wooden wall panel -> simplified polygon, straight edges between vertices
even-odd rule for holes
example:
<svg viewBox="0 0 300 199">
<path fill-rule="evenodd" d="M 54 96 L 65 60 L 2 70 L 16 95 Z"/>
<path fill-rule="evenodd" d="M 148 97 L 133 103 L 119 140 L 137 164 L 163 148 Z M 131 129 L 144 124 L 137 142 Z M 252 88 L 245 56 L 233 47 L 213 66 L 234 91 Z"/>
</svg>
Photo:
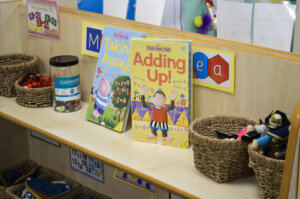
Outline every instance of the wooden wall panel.
<svg viewBox="0 0 300 199">
<path fill-rule="evenodd" d="M 20 37 L 19 20 L 18 9 L 18 5 L 21 1 L 11 1 L 11 3 L 0 2 L 0 55 L 3 54 L 21 52 Z"/>
<path fill-rule="evenodd" d="M 69 148 L 63 145 L 59 148 L 31 137 L 29 138 L 30 158 L 38 163 L 56 171 L 96 191 L 110 196 L 116 199 L 130 199 L 134 198 L 143 199 L 167 199 L 169 194 L 167 191 L 160 188 L 158 190 L 158 197 L 153 195 L 134 187 L 129 185 L 113 179 L 113 174 L 114 168 L 109 165 L 105 164 L 104 168 L 105 178 L 105 183 L 103 184 L 88 177 L 72 170 L 71 170 L 70 166 L 69 155 Z"/>
<path fill-rule="evenodd" d="M 2 118 L 0 118 L 0 169 L 14 165 L 25 160 L 29 159 L 29 151 L 27 135 L 27 131 L 25 128 L 18 126 L 11 122 Z"/>
<path fill-rule="evenodd" d="M 25 9 L 20 6 L 20 25 L 21 45 L 22 51 L 37 55 L 40 60 L 41 72 L 49 72 L 49 66 L 48 61 L 50 57 L 62 54 L 69 54 L 78 55 L 80 62 L 79 67 L 81 78 L 82 100 L 87 102 L 89 95 L 97 60 L 98 59 L 81 54 L 81 24 L 83 20 L 87 20 L 103 24 L 128 27 L 127 25 L 131 25 L 130 28 L 156 36 L 165 38 L 170 35 L 174 38 L 194 39 L 194 45 L 233 52 L 236 54 L 235 63 L 236 70 L 235 79 L 235 93 L 231 94 L 195 85 L 194 86 L 194 117 L 200 117 L 218 114 L 230 114 L 246 116 L 254 119 L 263 118 L 267 115 L 274 109 L 279 109 L 291 116 L 299 98 L 300 88 L 297 82 L 300 78 L 300 59 L 297 55 L 282 53 L 259 48 L 249 47 L 236 44 L 227 43 L 228 47 L 224 46 L 225 41 L 216 40 L 213 42 L 211 38 L 201 37 L 197 38 L 193 34 L 185 33 L 181 31 L 181 35 L 176 32 L 172 33 L 169 29 L 158 31 L 156 27 L 146 26 L 144 24 L 134 23 L 135 27 L 127 21 L 120 21 L 116 24 L 117 19 L 105 17 L 84 12 L 76 11 L 78 15 L 75 16 L 70 9 L 63 8 L 60 16 L 61 24 L 61 41 L 55 41 L 28 35 L 24 31 L 26 28 Z"/>
</svg>

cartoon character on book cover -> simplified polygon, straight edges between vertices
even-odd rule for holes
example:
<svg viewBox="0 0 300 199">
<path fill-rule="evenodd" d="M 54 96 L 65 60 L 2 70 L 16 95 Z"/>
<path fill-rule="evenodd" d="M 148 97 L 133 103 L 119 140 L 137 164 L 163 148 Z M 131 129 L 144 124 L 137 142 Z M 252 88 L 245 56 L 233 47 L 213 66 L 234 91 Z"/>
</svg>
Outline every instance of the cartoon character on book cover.
<svg viewBox="0 0 300 199">
<path fill-rule="evenodd" d="M 188 128 L 190 117 L 190 107 L 189 98 L 190 92 L 189 49 L 189 45 L 185 43 L 168 42 L 158 41 L 150 41 L 137 39 L 133 39 L 130 44 L 132 48 L 130 51 L 131 56 L 130 61 L 132 69 L 131 77 L 132 81 L 131 87 L 133 91 L 131 95 L 132 101 L 132 136 L 134 140 L 153 143 L 188 148 Z"/>
<path fill-rule="evenodd" d="M 160 89 L 155 92 L 153 96 L 153 103 L 151 104 L 147 104 L 145 100 L 145 96 L 149 88 L 148 89 L 147 85 L 142 85 L 141 88 L 141 100 L 143 107 L 144 107 L 151 111 L 151 120 L 150 122 L 151 134 L 148 134 L 147 137 L 150 140 L 155 140 L 157 137 L 157 131 L 161 129 L 163 140 L 168 142 L 172 142 L 173 138 L 169 137 L 168 134 L 168 112 L 173 110 L 174 108 L 174 104 L 178 96 L 178 95 L 177 91 L 170 91 L 170 96 L 171 104 L 169 107 L 165 105 L 167 98 L 167 97 L 164 92 Z"/>
<path fill-rule="evenodd" d="M 90 98 L 89 105 L 86 116 L 88 120 L 119 132 L 122 132 L 128 116 L 128 107 L 130 104 L 130 80 L 129 51 L 129 39 L 133 37 L 141 37 L 143 34 L 117 29 L 118 28 L 105 27 L 104 31 L 98 60 L 91 93 Z"/>
</svg>

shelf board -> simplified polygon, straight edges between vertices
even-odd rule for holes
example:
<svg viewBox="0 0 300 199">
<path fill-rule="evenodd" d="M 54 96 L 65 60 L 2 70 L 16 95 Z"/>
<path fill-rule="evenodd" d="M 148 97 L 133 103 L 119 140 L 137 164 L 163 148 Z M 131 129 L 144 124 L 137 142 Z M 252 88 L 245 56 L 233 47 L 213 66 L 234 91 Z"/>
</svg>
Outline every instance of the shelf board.
<svg viewBox="0 0 300 199">
<path fill-rule="evenodd" d="M 15 102 L 15 98 L 7 98 L 0 96 L 0 117 L 7 119 L 70 147 L 76 149 L 96 158 L 110 165 L 127 171 L 149 182 L 187 198 L 216 199 L 232 199 L 237 198 L 252 199 L 259 198 L 259 192 L 257 183 L 254 176 L 227 183 L 219 184 L 211 180 L 196 169 L 194 165 L 192 148 L 187 149 L 144 143 L 131 140 L 131 129 L 121 134 L 90 122 L 86 121 L 85 116 L 88 105 L 87 103 L 82 103 L 82 107 L 79 111 L 71 113 L 57 113 L 51 108 L 27 108 L 20 106 Z"/>
</svg>

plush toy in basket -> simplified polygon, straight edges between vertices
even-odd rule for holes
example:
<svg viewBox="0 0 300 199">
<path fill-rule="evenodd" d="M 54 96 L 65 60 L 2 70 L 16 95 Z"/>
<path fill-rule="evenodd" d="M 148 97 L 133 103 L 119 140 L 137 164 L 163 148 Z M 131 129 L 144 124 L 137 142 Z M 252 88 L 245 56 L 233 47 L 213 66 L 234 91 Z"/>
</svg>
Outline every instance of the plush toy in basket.
<svg viewBox="0 0 300 199">
<path fill-rule="evenodd" d="M 23 76 L 15 82 L 15 88 L 17 93 L 17 97 L 16 101 L 19 105 L 27 107 L 35 108 L 46 107 L 52 106 L 53 88 L 51 84 L 51 76 L 49 75 L 37 75 L 33 73 L 27 73 L 29 74 Z"/>
<path fill-rule="evenodd" d="M 253 137 L 254 134 L 258 134 L 257 139 L 253 139 L 252 143 L 249 146 L 248 151 L 250 159 L 249 165 L 253 168 L 260 188 L 260 193 L 262 198 L 279 198 L 280 189 L 284 166 L 284 162 L 289 132 L 290 121 L 284 112 L 278 111 L 273 111 L 265 118 L 265 122 L 255 127 L 251 133 L 252 136 L 246 134 L 248 142 L 249 137 Z"/>
<path fill-rule="evenodd" d="M 255 121 L 244 118 L 232 116 L 215 116 L 195 120 L 191 125 L 190 130 L 190 137 L 193 144 L 194 159 L 195 167 L 200 171 L 215 181 L 221 183 L 244 177 L 253 175 L 252 169 L 248 167 L 249 159 L 247 149 L 248 143 L 244 142 L 240 140 L 241 136 L 246 133 L 245 128 L 249 125 L 256 125 Z"/>
</svg>

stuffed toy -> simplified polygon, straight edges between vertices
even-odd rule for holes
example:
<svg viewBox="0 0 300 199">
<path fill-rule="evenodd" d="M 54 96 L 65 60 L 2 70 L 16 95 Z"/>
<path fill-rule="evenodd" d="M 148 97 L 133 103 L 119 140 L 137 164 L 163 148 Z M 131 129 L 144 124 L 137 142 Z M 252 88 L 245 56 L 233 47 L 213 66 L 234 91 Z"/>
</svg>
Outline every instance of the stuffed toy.
<svg viewBox="0 0 300 199">
<path fill-rule="evenodd" d="M 209 30 L 209 27 L 212 21 L 212 19 L 210 15 L 208 14 L 204 14 L 203 16 L 199 16 L 195 17 L 194 22 L 194 24 L 197 29 L 198 33 L 203 34 L 207 34 Z"/>
<path fill-rule="evenodd" d="M 267 130 L 267 126 L 260 120 L 260 124 L 258 125 L 252 126 L 254 125 L 248 125 L 247 128 L 247 133 L 242 136 L 241 139 L 243 141 L 250 143 L 255 139 L 257 139 L 264 135 L 265 134 Z"/>
<path fill-rule="evenodd" d="M 228 135 L 222 132 L 218 131 L 216 131 L 217 137 L 219 139 L 234 140 L 238 138 L 238 135 L 232 134 L 234 135 Z"/>
<path fill-rule="evenodd" d="M 255 150 L 260 151 L 261 154 L 262 152 L 263 151 L 258 149 L 263 149 L 266 156 L 274 157 L 277 158 L 284 159 L 287 142 L 287 138 L 289 134 L 289 128 L 290 122 L 288 118 L 285 113 L 282 112 L 277 110 L 270 113 L 265 119 L 265 123 L 260 125 L 256 127 L 256 131 L 260 134 L 261 134 L 261 137 L 257 139 L 254 139 L 251 145 L 251 147 Z"/>
</svg>

